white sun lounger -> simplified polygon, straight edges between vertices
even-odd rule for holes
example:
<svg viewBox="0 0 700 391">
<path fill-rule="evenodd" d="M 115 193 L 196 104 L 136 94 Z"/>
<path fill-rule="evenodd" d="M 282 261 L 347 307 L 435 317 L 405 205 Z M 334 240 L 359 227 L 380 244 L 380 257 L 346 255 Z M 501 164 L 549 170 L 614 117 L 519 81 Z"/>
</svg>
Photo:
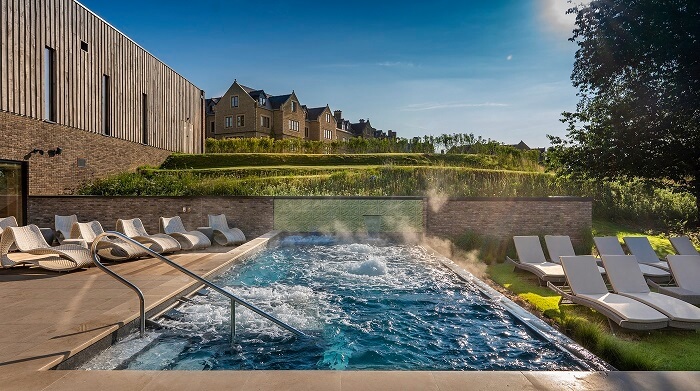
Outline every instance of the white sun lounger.
<svg viewBox="0 0 700 391">
<path fill-rule="evenodd" d="M 665 286 L 657 284 L 653 281 L 647 280 L 648 283 L 657 289 L 661 293 L 674 297 L 695 305 L 700 305 L 700 255 L 668 255 L 667 259 L 675 281 L 678 286 Z"/>
<path fill-rule="evenodd" d="M 0 240 L 0 260 L 3 267 L 26 266 L 35 266 L 54 271 L 69 271 L 88 267 L 94 265 L 89 250 L 79 245 L 68 244 L 52 247 L 47 243 L 40 229 L 35 224 L 21 227 L 6 227 L 3 231 Z M 20 252 L 38 256 L 37 257 L 15 261 L 10 258 L 8 253 L 14 244 Z"/>
<path fill-rule="evenodd" d="M 179 242 L 170 236 L 165 234 L 157 234 L 149 235 L 146 231 L 141 220 L 138 217 L 133 219 L 118 219 L 116 225 L 116 230 L 145 245 L 149 246 L 150 249 L 160 254 L 174 252 L 181 249 Z"/>
<path fill-rule="evenodd" d="M 678 237 L 673 237 L 669 238 L 669 240 L 678 255 L 700 255 L 700 254 L 693 244 L 689 237 L 685 236 Z"/>
<path fill-rule="evenodd" d="M 225 246 L 239 244 L 246 242 L 246 237 L 240 229 L 236 228 L 230 228 L 225 215 L 221 214 L 219 215 L 208 215 L 209 226 L 213 229 L 213 240 L 220 245 Z"/>
<path fill-rule="evenodd" d="M 149 255 L 148 252 L 134 244 L 126 241 L 120 238 L 115 238 L 105 237 L 98 242 L 97 254 L 102 258 L 112 261 L 122 261 L 140 258 Z M 81 223 L 77 222 L 72 225 L 70 237 L 74 240 L 78 239 L 83 240 L 86 246 L 91 246 L 97 236 L 105 232 L 99 221 L 92 221 L 87 223 Z"/>
<path fill-rule="evenodd" d="M 661 260 L 652 247 L 647 237 L 642 236 L 640 237 L 624 237 L 623 239 L 631 254 L 635 256 L 637 261 L 641 264 L 644 264 L 656 267 L 668 271 L 670 270 L 667 262 Z"/>
<path fill-rule="evenodd" d="M 700 329 L 700 308 L 681 300 L 664 294 L 652 292 L 647 285 L 641 271 L 638 267 L 638 261 L 634 255 L 603 255 L 602 259 L 614 292 L 641 302 L 659 311 L 669 318 L 669 326 L 678 328 L 691 329 Z"/>
<path fill-rule="evenodd" d="M 599 254 L 601 255 L 626 255 L 617 237 L 613 236 L 608 236 L 604 237 L 595 237 L 594 242 Z M 644 264 L 640 264 L 639 267 L 644 276 L 649 278 L 663 280 L 670 280 L 671 274 L 666 270 L 653 266 Z"/>
<path fill-rule="evenodd" d="M 70 238 L 71 230 L 73 224 L 78 222 L 77 215 L 73 214 L 68 216 L 55 215 L 55 233 L 57 241 L 62 244 L 64 240 Z"/>
<path fill-rule="evenodd" d="M 555 263 L 561 263 L 560 257 L 565 256 L 574 256 L 576 255 L 571 241 L 569 236 L 565 236 L 545 235 L 545 242 L 551 261 Z M 598 266 L 599 271 L 601 274 L 605 274 L 605 268 Z"/>
<path fill-rule="evenodd" d="M 591 308 L 606 316 L 609 320 L 624 328 L 639 330 L 657 329 L 667 327 L 669 320 L 667 316 L 647 305 L 625 296 L 609 292 L 601 275 L 598 271 L 595 257 L 588 255 L 570 257 L 561 257 L 562 264 L 567 280 L 572 292 L 568 293 L 552 284 L 547 284 L 550 288 L 571 302 Z"/>
<path fill-rule="evenodd" d="M 180 244 L 183 250 L 193 250 L 206 248 L 211 246 L 211 242 L 206 235 L 198 231 L 187 231 L 184 226 L 183 222 L 179 216 L 175 216 L 171 218 L 165 217 L 160 217 L 159 221 L 160 225 L 160 230 L 164 233 L 169 235 L 176 239 Z"/>
<path fill-rule="evenodd" d="M 506 256 L 506 260 L 512 263 L 516 268 L 527 271 L 536 275 L 540 281 L 559 282 L 565 282 L 565 276 L 561 264 L 551 262 L 547 262 L 538 237 L 536 236 L 514 236 L 513 238 L 518 256 L 517 261 Z"/>
</svg>

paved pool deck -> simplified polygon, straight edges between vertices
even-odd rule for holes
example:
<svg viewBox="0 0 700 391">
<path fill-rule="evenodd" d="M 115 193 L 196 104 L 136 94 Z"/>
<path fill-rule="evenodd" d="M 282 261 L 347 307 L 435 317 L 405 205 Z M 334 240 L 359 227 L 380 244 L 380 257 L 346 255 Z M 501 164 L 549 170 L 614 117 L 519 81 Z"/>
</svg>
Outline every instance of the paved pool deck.
<svg viewBox="0 0 700 391">
<path fill-rule="evenodd" d="M 111 341 L 122 326 L 133 322 L 139 317 L 138 300 L 133 292 L 95 267 L 71 273 L 57 273 L 25 268 L 0 270 L 0 390 L 220 390 L 504 390 L 681 390 L 700 389 L 700 372 L 519 372 L 361 371 L 102 371 L 50 370 L 66 360 L 79 361 L 84 349 Z M 110 267 L 138 285 L 145 294 L 147 309 L 154 312 L 185 292 L 199 288 L 196 282 L 153 258 L 116 264 Z M 218 248 L 208 252 L 174 254 L 171 259 L 202 276 L 216 274 L 266 243 L 276 233 L 270 233 L 234 249 Z"/>
</svg>

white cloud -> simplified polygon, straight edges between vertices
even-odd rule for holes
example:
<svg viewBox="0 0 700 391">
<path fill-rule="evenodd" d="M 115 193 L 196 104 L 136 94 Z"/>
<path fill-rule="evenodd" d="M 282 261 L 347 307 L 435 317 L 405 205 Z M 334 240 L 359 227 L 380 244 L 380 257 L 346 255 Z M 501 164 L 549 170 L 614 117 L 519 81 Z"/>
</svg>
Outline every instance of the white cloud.
<svg viewBox="0 0 700 391">
<path fill-rule="evenodd" d="M 455 102 L 451 103 L 429 103 L 413 104 L 409 105 L 402 109 L 402 111 L 422 111 L 442 109 L 465 108 L 488 107 L 505 107 L 509 106 L 508 104 L 488 102 L 482 103 L 464 103 Z"/>
<path fill-rule="evenodd" d="M 506 58 L 507 61 L 511 61 L 513 57 L 512 53 L 510 56 L 509 54 Z"/>
<path fill-rule="evenodd" d="M 385 62 L 380 62 L 376 64 L 376 65 L 384 67 L 415 67 L 415 64 L 411 62 L 401 62 L 383 61 Z"/>
</svg>

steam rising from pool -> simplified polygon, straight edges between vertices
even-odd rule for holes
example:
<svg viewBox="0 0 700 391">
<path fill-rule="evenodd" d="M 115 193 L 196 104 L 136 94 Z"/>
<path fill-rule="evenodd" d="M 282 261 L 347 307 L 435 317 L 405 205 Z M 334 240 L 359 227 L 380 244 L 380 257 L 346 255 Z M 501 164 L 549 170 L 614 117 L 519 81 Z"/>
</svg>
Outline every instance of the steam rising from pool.
<svg viewBox="0 0 700 391">
<path fill-rule="evenodd" d="M 153 338 L 157 343 L 133 355 L 118 367 L 140 369 L 359 369 L 450 370 L 481 369 L 538 370 L 581 369 L 569 357 L 548 343 L 532 336 L 526 328 L 516 323 L 508 313 L 486 299 L 473 287 L 463 282 L 419 246 L 387 246 L 374 243 L 342 243 L 326 236 L 286 237 L 277 248 L 264 251 L 251 260 L 240 263 L 216 280 L 225 289 L 313 337 L 299 339 L 241 306 L 236 306 L 236 338 L 232 345 L 229 339 L 229 301 L 220 295 L 195 296 L 191 302 L 171 312 L 160 323 L 166 328 Z M 92 362 L 85 368 L 104 369 L 105 365 Z"/>
</svg>

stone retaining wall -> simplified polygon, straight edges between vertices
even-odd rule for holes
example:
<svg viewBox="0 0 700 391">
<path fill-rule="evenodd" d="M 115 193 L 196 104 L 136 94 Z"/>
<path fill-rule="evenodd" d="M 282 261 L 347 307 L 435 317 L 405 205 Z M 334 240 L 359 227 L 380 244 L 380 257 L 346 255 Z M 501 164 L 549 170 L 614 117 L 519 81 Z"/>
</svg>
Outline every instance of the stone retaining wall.
<svg viewBox="0 0 700 391">
<path fill-rule="evenodd" d="M 575 243 L 582 240 L 584 231 L 590 230 L 592 223 L 592 204 L 591 199 L 572 197 L 520 198 L 461 198 L 437 200 L 418 197 L 304 197 L 308 199 L 341 201 L 382 200 L 388 203 L 410 200 L 422 200 L 423 210 L 423 231 L 426 235 L 452 239 L 468 231 L 500 238 L 507 238 L 517 235 L 539 235 L 550 234 L 569 235 Z M 207 214 L 225 213 L 231 225 L 241 228 L 248 237 L 256 237 L 275 228 L 275 202 L 285 205 L 301 197 L 112 197 L 86 196 L 30 196 L 28 210 L 29 222 L 44 227 L 53 227 L 54 215 L 77 214 L 80 221 L 99 220 L 106 229 L 113 229 L 117 218 L 127 218 L 140 217 L 148 231 L 152 233 L 158 232 L 158 217 L 180 215 L 187 229 L 207 225 Z"/>
</svg>

